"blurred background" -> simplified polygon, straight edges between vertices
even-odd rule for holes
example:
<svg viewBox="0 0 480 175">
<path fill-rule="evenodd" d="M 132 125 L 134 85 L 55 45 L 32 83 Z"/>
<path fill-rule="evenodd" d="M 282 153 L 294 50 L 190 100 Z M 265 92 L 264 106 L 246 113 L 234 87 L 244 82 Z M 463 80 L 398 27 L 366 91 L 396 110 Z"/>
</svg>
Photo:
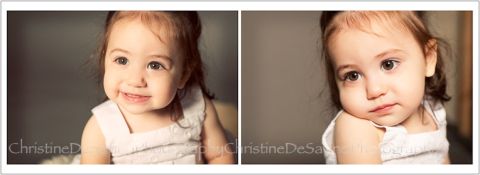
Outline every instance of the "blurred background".
<svg viewBox="0 0 480 175">
<path fill-rule="evenodd" d="M 57 11 L 53 12 L 41 11 L 7 11 L 7 18 L 7 153 L 7 164 L 34 164 L 55 155 L 64 154 L 78 154 L 83 128 L 91 114 L 90 110 L 104 99 L 104 91 L 95 83 L 93 65 L 89 62 L 95 51 L 103 31 L 103 27 L 107 12 L 97 11 L 93 12 L 83 11 L 79 12 L 71 11 L 65 12 Z M 238 58 L 238 24 L 236 11 L 228 12 L 214 11 L 216 12 L 199 12 L 202 21 L 203 31 L 200 43 L 202 58 L 205 65 L 207 86 L 215 95 L 217 100 L 224 107 L 237 109 L 238 89 Z M 236 115 L 233 125 L 236 128 Z"/>
<path fill-rule="evenodd" d="M 242 164 L 249 164 L 277 163 L 286 164 L 311 164 L 325 163 L 321 148 L 321 136 L 333 117 L 336 113 L 330 102 L 327 83 L 320 57 L 321 50 L 319 20 L 321 12 L 307 11 L 300 12 L 290 11 L 277 12 L 273 11 L 258 12 L 254 11 L 242 11 L 242 60 L 242 119 Z M 446 59 L 446 71 L 448 78 L 447 92 L 453 98 L 446 105 L 448 123 L 447 130 L 447 135 L 450 142 L 450 159 L 452 163 L 467 164 L 472 164 L 472 16 L 471 12 L 444 11 L 440 12 L 426 12 L 428 24 L 435 35 L 445 39 L 451 46 L 451 56 Z"/>
</svg>

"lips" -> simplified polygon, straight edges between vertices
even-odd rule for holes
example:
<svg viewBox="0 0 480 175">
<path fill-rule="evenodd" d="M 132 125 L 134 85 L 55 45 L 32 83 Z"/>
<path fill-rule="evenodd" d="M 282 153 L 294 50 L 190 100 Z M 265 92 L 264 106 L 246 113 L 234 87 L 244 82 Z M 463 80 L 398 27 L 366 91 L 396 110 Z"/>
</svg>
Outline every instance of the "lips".
<svg viewBox="0 0 480 175">
<path fill-rule="evenodd" d="M 134 103 L 139 103 L 147 101 L 150 97 L 151 96 L 146 96 L 135 94 L 123 92 L 121 92 L 122 95 L 124 99 L 125 99 L 129 102 Z"/>
<path fill-rule="evenodd" d="M 368 111 L 370 112 L 375 113 L 388 113 L 396 104 L 397 103 L 394 103 L 390 104 L 385 104 L 378 106 L 372 110 Z"/>
</svg>

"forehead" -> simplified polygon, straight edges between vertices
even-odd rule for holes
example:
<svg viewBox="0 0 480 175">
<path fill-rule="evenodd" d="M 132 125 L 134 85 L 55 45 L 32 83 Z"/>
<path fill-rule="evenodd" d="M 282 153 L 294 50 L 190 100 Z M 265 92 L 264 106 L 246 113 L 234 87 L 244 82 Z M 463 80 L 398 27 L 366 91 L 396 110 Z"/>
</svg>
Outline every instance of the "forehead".
<svg viewBox="0 0 480 175">
<path fill-rule="evenodd" d="M 137 22 L 134 24 L 140 24 L 156 37 L 157 39 L 166 44 L 168 43 L 172 43 L 176 42 L 174 38 L 174 27 L 173 22 L 171 18 L 167 13 L 161 12 L 148 12 L 150 11 L 144 12 L 127 11 L 123 12 L 119 12 L 114 16 L 112 18 L 112 24 L 109 30 L 109 34 L 110 36 L 116 26 L 123 25 L 126 23 Z"/>
<path fill-rule="evenodd" d="M 153 26 L 146 23 L 140 18 L 136 17 L 137 18 L 122 18 L 114 22 L 110 28 L 109 37 L 108 36 L 107 46 L 106 50 L 107 54 L 114 49 L 120 49 L 125 50 L 133 54 L 141 55 L 152 54 L 161 54 L 169 57 L 173 59 L 177 57 L 177 47 L 174 46 L 175 42 L 173 42 L 167 31 L 169 30 L 165 27 L 159 26 Z"/>
<path fill-rule="evenodd" d="M 341 13 L 334 17 L 330 26 L 330 30 L 334 33 L 343 29 L 352 29 L 352 28 L 364 31 L 365 32 L 372 32 L 380 27 L 389 30 L 402 30 L 408 31 L 410 26 L 419 21 L 412 12 L 406 11 L 346 11 Z"/>
<path fill-rule="evenodd" d="M 165 34 L 162 32 L 155 32 L 145 25 L 138 19 L 122 19 L 115 22 L 112 26 L 110 30 L 108 45 L 125 44 L 131 44 L 135 43 L 140 44 L 145 42 L 148 43 L 155 43 L 159 42 L 163 45 L 168 43 L 162 38 L 165 38 Z M 159 45 L 158 43 L 153 45 Z"/>
<path fill-rule="evenodd" d="M 412 35 L 414 38 L 414 33 L 418 33 L 418 31 L 423 31 L 425 27 L 422 22 L 420 17 L 411 11 L 344 11 L 346 12 L 341 12 L 333 18 L 331 22 L 326 29 L 325 35 L 327 38 L 327 48 L 330 43 L 330 41 L 334 40 L 336 35 L 346 30 L 350 30 L 354 29 L 380 36 L 384 36 L 395 35 L 396 33 L 400 33 Z"/>
<path fill-rule="evenodd" d="M 357 40 L 366 39 L 388 40 L 392 42 L 399 42 L 412 39 L 415 41 L 413 34 L 405 27 L 401 24 L 389 19 L 382 20 L 378 19 L 375 19 L 367 21 L 360 21 L 353 23 L 350 21 L 345 21 L 342 23 L 338 24 L 338 26 L 335 30 L 330 37 L 328 45 L 331 45 L 337 42 L 345 43 L 345 39 L 349 39 L 353 38 Z"/>
<path fill-rule="evenodd" d="M 403 26 L 395 16 L 368 16 L 368 14 L 363 14 L 363 16 L 348 16 L 349 14 L 343 14 L 334 20 L 336 27 L 327 44 L 329 52 L 332 58 L 333 63 L 348 61 L 355 59 L 366 59 L 373 58 L 377 55 L 389 50 L 402 50 L 406 52 L 419 52 L 420 48 L 413 35 L 407 28 Z"/>
</svg>

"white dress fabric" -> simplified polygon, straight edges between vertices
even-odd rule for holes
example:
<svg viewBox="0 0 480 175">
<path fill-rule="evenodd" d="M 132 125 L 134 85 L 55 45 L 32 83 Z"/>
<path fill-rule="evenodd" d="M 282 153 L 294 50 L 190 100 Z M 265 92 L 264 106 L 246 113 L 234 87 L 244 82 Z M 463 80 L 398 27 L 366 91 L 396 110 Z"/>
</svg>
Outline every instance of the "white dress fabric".
<svg viewBox="0 0 480 175">
<path fill-rule="evenodd" d="M 376 127 L 381 128 L 385 128 L 386 131 L 380 144 L 381 157 L 383 164 L 440 164 L 444 162 L 445 156 L 448 153 L 449 145 L 446 135 L 446 113 L 444 107 L 439 103 L 435 104 L 433 111 L 428 103 L 422 104 L 432 117 L 437 125 L 437 130 L 428 132 L 408 134 L 406 129 L 402 125 L 398 125 L 390 127 L 386 126 L 381 126 L 371 122 Z M 335 121 L 340 114 L 345 111 L 340 110 L 327 128 L 322 137 L 322 142 L 325 159 L 327 164 L 336 164 L 337 162 L 336 155 L 333 148 L 334 142 L 334 133 Z"/>
<path fill-rule="evenodd" d="M 194 87 L 181 101 L 183 112 L 183 118 L 176 123 L 170 125 L 156 130 L 138 133 L 130 133 L 128 126 L 116 103 L 109 100 L 93 108 L 92 111 L 98 123 L 105 138 L 106 147 L 111 153 L 113 164 L 191 164 L 202 163 L 200 148 L 201 144 L 201 138 L 200 136 L 205 115 L 205 102 L 203 98 L 203 94 L 200 88 Z"/>
</svg>

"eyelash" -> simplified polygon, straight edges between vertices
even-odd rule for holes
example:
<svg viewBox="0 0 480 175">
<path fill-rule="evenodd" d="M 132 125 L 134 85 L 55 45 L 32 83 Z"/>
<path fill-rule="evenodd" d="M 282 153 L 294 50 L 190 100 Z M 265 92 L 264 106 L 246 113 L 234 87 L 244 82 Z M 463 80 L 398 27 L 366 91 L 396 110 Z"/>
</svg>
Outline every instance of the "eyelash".
<svg viewBox="0 0 480 175">
<path fill-rule="evenodd" d="M 166 69 L 164 65 L 159 62 L 155 61 L 151 61 L 153 62 L 148 63 L 147 68 L 154 69 L 152 70 L 157 70 Z M 152 67 L 154 64 L 159 66 L 158 68 L 154 68 Z"/>
<path fill-rule="evenodd" d="M 397 69 L 398 65 L 400 62 L 391 58 L 388 59 L 384 60 L 383 60 L 380 65 L 380 68 L 385 71 L 393 71 L 396 67 Z M 345 73 L 343 77 L 342 76 L 342 81 L 353 81 L 351 82 L 358 80 L 361 76 L 361 74 L 359 72 L 355 71 L 352 71 Z M 393 67 L 389 69 L 385 69 L 384 65 L 388 63 L 393 63 Z M 354 76 L 356 77 L 351 77 Z M 352 78 L 354 79 L 351 79 Z"/>
<path fill-rule="evenodd" d="M 125 57 L 117 57 L 119 58 L 115 58 L 114 62 L 120 65 L 126 65 L 128 63 L 128 59 Z M 125 63 L 122 63 L 123 62 Z"/>
<path fill-rule="evenodd" d="M 166 67 L 162 64 L 160 62 L 154 61 L 152 61 L 148 63 L 147 68 L 154 70 L 159 70 L 166 69 Z M 128 64 L 128 59 L 125 57 L 119 57 L 114 60 L 115 63 L 120 65 L 124 65 Z"/>
<path fill-rule="evenodd" d="M 359 75 L 360 77 L 360 73 L 356 71 L 352 71 L 345 73 L 345 74 L 342 79 L 342 81 L 356 81 L 359 77 L 360 79 Z M 355 75 L 356 73 L 357 78 L 354 80 L 349 79 L 350 76 Z"/>
<path fill-rule="evenodd" d="M 391 58 L 390 58 L 388 59 L 387 59 L 381 62 L 381 68 L 386 71 L 390 71 L 394 69 L 398 66 L 399 63 L 400 62 Z M 389 62 L 393 63 L 393 67 L 387 70 L 386 68 L 385 70 L 383 66 L 388 62 Z"/>
</svg>

